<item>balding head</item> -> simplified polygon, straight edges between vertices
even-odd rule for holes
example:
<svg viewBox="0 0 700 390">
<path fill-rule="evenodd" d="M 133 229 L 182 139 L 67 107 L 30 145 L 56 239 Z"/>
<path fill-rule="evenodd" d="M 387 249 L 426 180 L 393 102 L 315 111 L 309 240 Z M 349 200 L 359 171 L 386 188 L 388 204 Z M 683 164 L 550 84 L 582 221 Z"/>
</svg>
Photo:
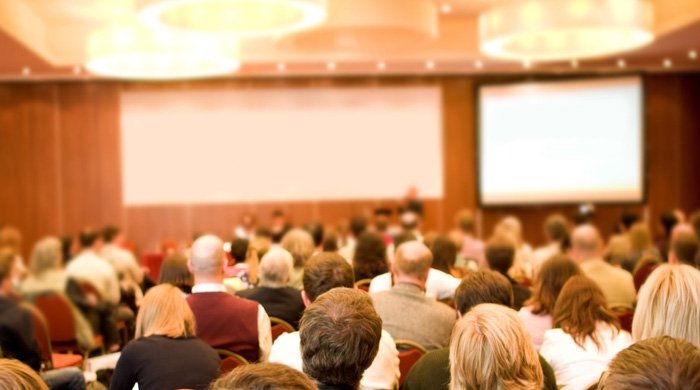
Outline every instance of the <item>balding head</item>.
<svg viewBox="0 0 700 390">
<path fill-rule="evenodd" d="M 213 235 L 204 235 L 199 238 L 193 243 L 191 248 L 190 263 L 191 270 L 195 277 L 197 283 L 201 283 L 201 280 L 207 279 L 207 283 L 214 279 L 218 279 L 219 283 L 223 278 L 224 257 L 223 242 L 217 237 Z"/>
<path fill-rule="evenodd" d="M 576 261 L 581 262 L 586 260 L 602 258 L 602 241 L 598 230 L 593 225 L 585 224 L 578 227 L 573 231 L 571 240 L 572 242 L 571 255 Z"/>
<path fill-rule="evenodd" d="M 263 256 L 260 265 L 259 271 L 260 283 L 262 287 L 279 288 L 286 287 L 291 277 L 294 260 L 291 254 L 287 251 L 283 249 L 273 249 Z"/>
<path fill-rule="evenodd" d="M 410 241 L 402 244 L 397 249 L 394 263 L 392 265 L 392 269 L 395 277 L 395 281 L 420 282 L 424 284 L 433 261 L 432 253 L 425 245 L 417 241 Z"/>
</svg>

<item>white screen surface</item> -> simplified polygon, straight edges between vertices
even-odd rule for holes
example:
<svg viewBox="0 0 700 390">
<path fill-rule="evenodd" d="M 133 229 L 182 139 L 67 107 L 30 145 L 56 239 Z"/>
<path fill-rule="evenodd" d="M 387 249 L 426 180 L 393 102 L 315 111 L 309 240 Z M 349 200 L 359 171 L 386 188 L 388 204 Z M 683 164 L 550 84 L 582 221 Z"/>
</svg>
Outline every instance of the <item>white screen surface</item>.
<svg viewBox="0 0 700 390">
<path fill-rule="evenodd" d="M 443 190 L 441 96 L 439 87 L 365 87 L 361 88 L 327 88 L 154 90 L 121 92 L 122 167 L 124 203 L 128 205 L 225 203 L 235 202 L 360 199 L 398 198 L 411 185 L 417 186 L 424 198 L 441 197 Z"/>
<path fill-rule="evenodd" d="M 639 77 L 619 78 L 484 86 L 479 89 L 479 154 L 480 198 L 483 205 L 600 202 L 638 202 L 643 199 L 642 112 L 642 83 Z"/>
</svg>

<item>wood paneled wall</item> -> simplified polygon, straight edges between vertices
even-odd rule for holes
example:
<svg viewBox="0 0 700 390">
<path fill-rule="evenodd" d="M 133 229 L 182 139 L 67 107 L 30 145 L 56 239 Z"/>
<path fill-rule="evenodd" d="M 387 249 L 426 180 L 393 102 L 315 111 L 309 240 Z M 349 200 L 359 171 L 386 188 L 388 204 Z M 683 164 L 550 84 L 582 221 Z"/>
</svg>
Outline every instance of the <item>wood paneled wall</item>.
<svg viewBox="0 0 700 390">
<path fill-rule="evenodd" d="M 149 250 L 162 240 L 185 241 L 196 231 L 206 231 L 229 237 L 236 222 L 245 211 L 255 212 L 264 224 L 274 208 L 282 208 L 296 224 L 313 219 L 329 224 L 356 214 L 370 213 L 376 206 L 394 206 L 396 200 L 292 202 L 277 204 L 262 203 L 131 207 L 125 207 L 122 203 L 119 94 L 122 89 L 246 88 L 392 85 L 440 85 L 442 89 L 444 162 L 444 198 L 426 200 L 426 230 L 445 230 L 452 227 L 454 214 L 463 207 L 477 207 L 474 114 L 474 86 L 478 79 L 463 77 L 387 78 L 213 81 L 186 83 L 137 84 L 110 82 L 0 84 L 0 224 L 13 224 L 24 232 L 24 252 L 26 256 L 34 241 L 47 234 L 74 233 L 86 226 L 100 227 L 108 223 L 121 225 L 140 250 Z M 646 83 L 648 197 L 644 206 L 602 206 L 598 208 L 597 223 L 605 234 L 609 234 L 618 215 L 626 207 L 655 220 L 662 211 L 675 207 L 690 211 L 700 208 L 700 114 L 696 108 L 700 97 L 700 74 L 648 75 Z M 558 211 L 571 216 L 576 210 L 572 207 L 526 207 L 492 208 L 481 210 L 481 233 L 488 236 L 498 219 L 510 213 L 522 218 L 527 240 L 538 244 L 543 241 L 541 225 L 547 214 Z"/>
</svg>

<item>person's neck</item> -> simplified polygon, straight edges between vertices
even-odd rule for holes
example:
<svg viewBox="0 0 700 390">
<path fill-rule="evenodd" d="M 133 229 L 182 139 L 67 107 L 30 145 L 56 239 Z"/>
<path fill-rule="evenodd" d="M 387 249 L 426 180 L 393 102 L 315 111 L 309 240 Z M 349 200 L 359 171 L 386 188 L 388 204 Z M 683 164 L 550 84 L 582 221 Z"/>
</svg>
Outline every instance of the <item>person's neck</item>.
<svg viewBox="0 0 700 390">
<path fill-rule="evenodd" d="M 210 277 L 203 276 L 197 277 L 195 274 L 195 285 L 208 284 L 223 284 L 223 275 L 216 276 Z"/>
<path fill-rule="evenodd" d="M 423 291 L 425 291 L 426 287 L 426 282 L 422 280 L 418 279 L 414 277 L 403 275 L 398 275 L 394 274 L 394 283 L 397 284 L 401 283 L 412 284 L 417 286 Z"/>
</svg>

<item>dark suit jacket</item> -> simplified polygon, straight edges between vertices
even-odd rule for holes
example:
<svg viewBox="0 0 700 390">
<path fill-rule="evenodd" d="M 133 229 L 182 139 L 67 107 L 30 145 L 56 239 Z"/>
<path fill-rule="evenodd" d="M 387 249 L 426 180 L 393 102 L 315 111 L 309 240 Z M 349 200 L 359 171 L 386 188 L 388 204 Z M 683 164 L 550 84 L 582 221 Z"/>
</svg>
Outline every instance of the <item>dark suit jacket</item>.
<svg viewBox="0 0 700 390">
<path fill-rule="evenodd" d="M 5 296 L 0 296 L 0 344 L 4 357 L 16 359 L 38 371 L 41 366 L 41 350 L 34 336 L 34 328 L 30 313 L 15 301 Z"/>
<path fill-rule="evenodd" d="M 289 323 L 297 329 L 299 325 L 299 321 L 303 313 L 305 306 L 299 290 L 289 287 L 277 288 L 261 287 L 251 289 L 238 291 L 236 295 L 243 298 L 255 301 L 262 305 L 265 310 L 270 317 L 277 317 Z"/>
<path fill-rule="evenodd" d="M 514 299 L 514 303 L 513 308 L 518 312 L 523 306 L 524 302 L 530 298 L 532 293 L 530 289 L 517 283 L 514 279 L 507 275 L 505 275 L 513 286 Z"/>
</svg>

